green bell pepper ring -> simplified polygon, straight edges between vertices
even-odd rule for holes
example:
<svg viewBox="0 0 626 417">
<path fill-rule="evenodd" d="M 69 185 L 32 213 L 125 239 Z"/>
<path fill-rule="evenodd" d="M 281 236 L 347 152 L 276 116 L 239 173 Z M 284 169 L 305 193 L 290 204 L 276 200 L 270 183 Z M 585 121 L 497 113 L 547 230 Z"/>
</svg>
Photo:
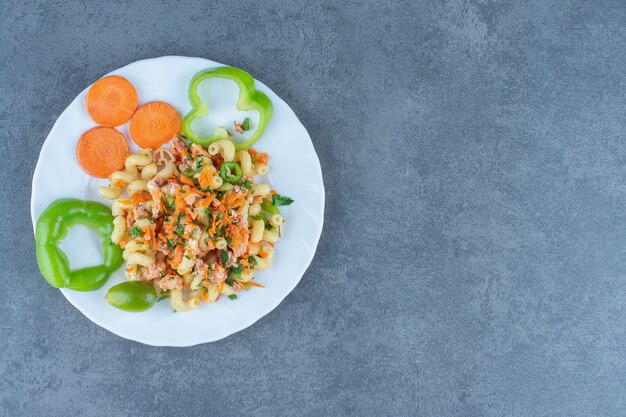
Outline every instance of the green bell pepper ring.
<svg viewBox="0 0 626 417">
<path fill-rule="evenodd" d="M 49 284 L 56 288 L 66 287 L 74 290 L 83 291 L 95 290 L 102 287 L 112 273 L 123 264 L 122 251 L 120 247 L 112 242 L 110 238 L 113 228 L 113 217 L 109 208 L 100 203 L 75 199 L 59 199 L 50 204 L 37 220 L 36 229 L 36 256 L 40 271 Z M 69 230 L 77 224 L 84 225 L 95 231 L 101 242 L 104 260 L 102 265 L 83 268 L 72 271 L 67 256 L 57 245 L 66 237 Z"/>
<path fill-rule="evenodd" d="M 189 99 L 193 109 L 183 118 L 181 130 L 184 136 L 192 142 L 205 146 L 220 139 L 221 135 L 202 136 L 193 130 L 192 124 L 195 119 L 205 116 L 208 112 L 208 105 L 200 98 L 198 90 L 202 81 L 209 78 L 222 78 L 234 81 L 238 86 L 240 91 L 236 109 L 242 111 L 255 110 L 259 112 L 259 122 L 255 131 L 248 140 L 235 145 L 237 150 L 247 149 L 260 139 L 272 116 L 273 106 L 271 101 L 266 94 L 256 90 L 254 79 L 246 72 L 238 68 L 223 66 L 201 71 L 194 75 L 189 86 Z"/>
<path fill-rule="evenodd" d="M 237 162 L 223 162 L 220 167 L 220 171 L 219 175 L 224 181 L 231 184 L 235 184 L 241 179 L 242 175 L 242 170 L 240 166 Z"/>
</svg>

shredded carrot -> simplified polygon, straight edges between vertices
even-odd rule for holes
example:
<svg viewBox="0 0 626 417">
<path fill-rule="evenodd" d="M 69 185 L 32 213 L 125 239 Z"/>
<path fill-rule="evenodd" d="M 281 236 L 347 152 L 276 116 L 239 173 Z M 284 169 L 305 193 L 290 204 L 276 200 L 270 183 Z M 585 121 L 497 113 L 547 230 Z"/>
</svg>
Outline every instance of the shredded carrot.
<svg viewBox="0 0 626 417">
<path fill-rule="evenodd" d="M 205 189 L 210 186 L 213 182 L 213 179 L 214 175 L 213 171 L 209 166 L 205 166 L 200 173 L 198 180 L 201 188 L 205 188 Z"/>
<path fill-rule="evenodd" d="M 126 249 L 125 248 L 127 244 L 127 242 L 126 242 L 122 240 L 123 241 L 118 242 L 118 244 L 122 249 Z"/>
<path fill-rule="evenodd" d="M 205 199 L 198 204 L 198 208 L 204 208 L 209 206 L 212 202 L 215 196 L 213 194 L 209 194 Z"/>
<path fill-rule="evenodd" d="M 221 293 L 223 291 L 225 283 L 224 282 L 223 280 L 219 285 L 219 292 Z"/>
<path fill-rule="evenodd" d="M 248 281 L 247 284 L 249 284 L 249 285 L 254 287 L 265 288 L 265 286 L 261 284 L 257 283 L 253 281 Z"/>
<path fill-rule="evenodd" d="M 268 160 L 268 155 L 267 153 L 263 153 L 257 156 L 257 161 L 258 163 L 267 164 Z"/>
<path fill-rule="evenodd" d="M 185 184 L 190 186 L 194 186 L 195 185 L 192 179 L 184 175 L 181 175 L 180 177 L 180 181 Z"/>
<path fill-rule="evenodd" d="M 135 204 L 152 200 L 152 198 L 151 194 L 145 191 L 141 191 L 143 192 L 136 193 L 131 197 L 130 202 L 133 204 Z"/>
<path fill-rule="evenodd" d="M 202 291 L 200 294 L 200 296 L 202 300 L 202 301 L 206 303 L 208 300 L 208 294 L 206 292 Z"/>
<path fill-rule="evenodd" d="M 178 245 L 175 249 L 175 254 L 174 258 L 168 263 L 174 268 L 178 268 L 178 267 L 182 261 L 184 250 L 183 246 L 182 245 Z"/>
</svg>

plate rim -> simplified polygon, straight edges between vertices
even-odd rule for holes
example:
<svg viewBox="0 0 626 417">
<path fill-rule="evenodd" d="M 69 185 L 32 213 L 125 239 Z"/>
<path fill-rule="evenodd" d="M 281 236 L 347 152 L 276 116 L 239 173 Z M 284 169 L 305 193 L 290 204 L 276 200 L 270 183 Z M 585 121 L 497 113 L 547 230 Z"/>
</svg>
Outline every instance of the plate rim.
<svg viewBox="0 0 626 417">
<path fill-rule="evenodd" d="M 314 166 L 320 178 L 320 221 L 313 239 L 314 245 L 313 249 L 302 264 L 300 276 L 290 285 L 286 286 L 288 289 L 282 297 L 278 297 L 258 314 L 253 316 L 248 320 L 243 321 L 241 325 L 234 329 L 230 329 L 217 337 L 206 338 L 196 337 L 185 343 L 168 343 L 148 342 L 135 339 L 128 335 L 119 332 L 102 323 L 81 306 L 75 304 L 67 297 L 66 292 L 71 290 L 63 288 L 59 289 L 64 298 L 94 324 L 124 339 L 151 346 L 162 347 L 189 347 L 221 340 L 248 328 L 277 308 L 301 281 L 312 262 L 315 256 L 323 230 L 326 198 L 323 174 L 319 158 L 310 134 L 293 109 L 267 85 L 253 76 L 254 80 L 273 92 L 277 99 L 284 103 L 288 111 L 292 113 L 305 132 L 315 157 Z M 40 175 L 40 163 L 44 149 L 49 145 L 48 139 L 59 127 L 59 120 L 64 112 L 86 91 L 91 87 L 92 83 L 76 95 L 57 117 L 53 125 L 42 144 L 32 176 L 31 185 L 30 214 L 34 235 L 36 231 L 36 220 L 34 214 L 35 210 L 33 197 L 36 178 Z M 134 64 L 147 61 L 155 61 L 171 59 L 193 59 L 209 61 L 217 66 L 228 65 L 202 57 L 179 55 L 166 55 L 157 57 L 147 58 L 131 62 L 123 66 L 114 69 L 102 75 L 98 79 L 114 73 Z"/>
</svg>

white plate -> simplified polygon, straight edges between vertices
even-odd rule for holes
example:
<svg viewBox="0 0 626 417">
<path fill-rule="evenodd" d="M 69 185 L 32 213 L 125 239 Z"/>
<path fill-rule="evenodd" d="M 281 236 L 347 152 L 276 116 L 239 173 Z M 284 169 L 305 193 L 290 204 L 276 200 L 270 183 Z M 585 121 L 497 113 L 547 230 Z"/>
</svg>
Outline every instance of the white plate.
<svg viewBox="0 0 626 417">
<path fill-rule="evenodd" d="M 113 275 L 104 287 L 97 291 L 83 292 L 61 289 L 62 294 L 91 321 L 122 337 L 155 346 L 187 346 L 219 340 L 249 326 L 275 308 L 297 284 L 313 258 L 323 225 L 324 189 L 320 164 L 308 133 L 289 106 L 266 86 L 256 80 L 256 87 L 268 95 L 274 106 L 274 114 L 264 134 L 254 147 L 270 155 L 270 173 L 267 180 L 280 193 L 294 198 L 295 203 L 281 210 L 286 220 L 283 237 L 277 244 L 273 265 L 268 271 L 259 271 L 256 280 L 267 287 L 240 293 L 238 300 L 232 301 L 225 297 L 210 305 L 203 305 L 194 311 L 174 314 L 169 301 L 160 302 L 152 309 L 142 313 L 129 313 L 111 307 L 104 298 L 109 287 L 124 281 L 123 267 Z M 31 215 L 34 226 L 37 218 L 50 203 L 59 198 L 70 197 L 100 201 L 110 206 L 110 202 L 97 196 L 97 187 L 108 182 L 88 176 L 78 165 L 75 155 L 75 146 L 82 133 L 95 125 L 86 112 L 83 100 L 88 88 L 77 96 L 56 121 L 42 148 L 33 178 L 31 205 Z M 110 73 L 125 77 L 136 86 L 140 105 L 155 100 L 164 101 L 174 106 L 183 117 L 191 108 L 187 94 L 189 81 L 197 71 L 223 64 L 201 58 L 167 56 L 135 62 Z M 220 125 L 230 126 L 243 115 L 235 109 L 237 87 L 232 81 L 213 79 L 206 81 L 201 92 L 205 92 L 213 110 L 201 125 L 211 132 L 213 127 Z M 69 257 L 73 268 L 99 264 L 101 257 L 96 237 L 86 230 L 76 226 L 62 245 Z M 132 151 L 138 150 L 129 137 L 127 124 L 118 128 L 127 136 Z M 254 127 L 259 114 L 250 111 Z M 48 285 L 41 276 L 41 285 Z"/>
</svg>

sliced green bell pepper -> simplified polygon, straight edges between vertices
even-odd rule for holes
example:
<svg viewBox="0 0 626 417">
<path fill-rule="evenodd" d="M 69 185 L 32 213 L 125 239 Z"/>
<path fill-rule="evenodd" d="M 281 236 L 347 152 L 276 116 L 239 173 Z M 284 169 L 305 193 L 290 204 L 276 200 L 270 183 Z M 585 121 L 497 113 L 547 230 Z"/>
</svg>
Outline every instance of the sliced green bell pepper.
<svg viewBox="0 0 626 417">
<path fill-rule="evenodd" d="M 112 273 L 122 265 L 123 261 L 121 248 L 112 242 L 110 238 L 113 228 L 113 218 L 109 208 L 100 203 L 75 199 L 59 199 L 50 204 L 37 220 L 36 229 L 36 255 L 39 268 L 41 273 L 50 285 L 56 288 L 61 288 L 65 287 L 80 291 L 90 291 L 102 287 Z M 103 264 L 71 271 L 67 256 L 58 246 L 72 227 L 79 224 L 86 226 L 95 231 L 101 242 L 103 253 Z"/>
<path fill-rule="evenodd" d="M 192 124 L 195 119 L 205 116 L 208 112 L 208 106 L 200 97 L 198 90 L 201 82 L 209 78 L 222 78 L 234 81 L 239 87 L 239 96 L 236 108 L 241 111 L 258 110 L 260 118 L 258 125 L 255 131 L 247 141 L 236 144 L 236 150 L 242 150 L 247 149 L 260 139 L 272 116 L 273 108 L 271 100 L 263 93 L 256 89 L 254 79 L 246 72 L 237 68 L 224 66 L 204 70 L 194 75 L 189 86 L 189 99 L 193 109 L 182 120 L 182 133 L 188 140 L 205 146 L 220 139 L 221 135 L 215 133 L 209 136 L 202 136 L 193 130 Z"/>
<path fill-rule="evenodd" d="M 231 184 L 235 184 L 241 179 L 242 175 L 242 170 L 240 165 L 236 162 L 223 162 L 220 167 L 220 171 L 219 175 L 224 181 Z"/>
</svg>

